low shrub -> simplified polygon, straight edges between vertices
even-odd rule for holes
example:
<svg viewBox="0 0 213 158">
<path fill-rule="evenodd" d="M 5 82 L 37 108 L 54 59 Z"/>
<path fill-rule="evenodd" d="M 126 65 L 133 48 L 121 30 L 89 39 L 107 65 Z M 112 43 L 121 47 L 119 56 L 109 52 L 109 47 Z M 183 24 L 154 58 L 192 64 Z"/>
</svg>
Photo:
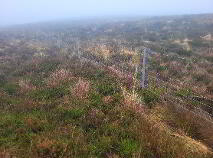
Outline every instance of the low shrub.
<svg viewBox="0 0 213 158">
<path fill-rule="evenodd" d="M 145 103 L 147 105 L 151 108 L 156 102 L 160 101 L 160 97 L 162 92 L 163 94 L 163 89 L 151 88 L 149 89 L 140 89 L 138 93 L 142 96 L 143 100 Z"/>
</svg>

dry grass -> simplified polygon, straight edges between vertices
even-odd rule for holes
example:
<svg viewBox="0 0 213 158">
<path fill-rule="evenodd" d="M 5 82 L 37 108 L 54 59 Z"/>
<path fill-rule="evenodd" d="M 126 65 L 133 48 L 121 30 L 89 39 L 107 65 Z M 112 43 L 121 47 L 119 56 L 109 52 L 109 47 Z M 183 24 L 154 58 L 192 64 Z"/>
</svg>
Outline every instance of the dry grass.
<svg viewBox="0 0 213 158">
<path fill-rule="evenodd" d="M 55 158 L 61 156 L 62 152 L 62 148 L 66 149 L 65 148 L 67 147 L 63 146 L 63 148 L 61 144 L 60 144 L 61 146 L 56 145 L 59 143 L 55 140 L 50 139 L 46 138 L 43 138 L 45 139 L 40 139 L 36 145 L 35 149 L 37 150 L 38 156 L 39 157 L 45 158 L 46 157 L 53 157 Z"/>
<path fill-rule="evenodd" d="M 25 92 L 33 90 L 37 89 L 36 88 L 36 86 L 32 85 L 29 80 L 25 80 L 21 79 L 20 81 L 19 79 L 18 85 L 20 86 L 20 90 L 21 92 Z"/>
<path fill-rule="evenodd" d="M 93 53 L 94 54 L 98 56 L 102 56 L 104 59 L 108 59 L 112 54 L 112 52 L 111 48 L 103 44 L 99 44 L 97 45 L 93 45 L 87 48 L 86 50 Z"/>
<path fill-rule="evenodd" d="M 175 132 L 177 131 L 171 131 L 171 129 L 165 124 L 148 115 L 143 115 L 141 120 L 139 122 L 137 129 L 141 143 L 142 144 L 148 145 L 147 148 L 153 149 L 157 156 L 160 157 L 172 157 L 183 158 L 191 156 L 194 157 L 201 157 L 199 158 L 210 157 L 211 154 L 212 156 L 211 150 L 205 145 L 204 144 L 193 139 L 188 136 L 184 135 L 180 135 Z"/>
<path fill-rule="evenodd" d="M 141 148 L 138 153 L 136 153 L 134 157 L 143 158 L 151 156 L 151 152 L 158 157 L 167 157 L 184 158 L 188 157 L 205 158 L 210 158 L 213 154 L 209 147 L 202 143 L 194 139 L 187 135 L 183 130 L 176 128 L 171 127 L 169 123 L 169 117 L 172 117 L 173 114 L 169 116 L 164 116 L 169 114 L 166 106 L 158 105 L 154 109 L 148 110 L 143 110 L 141 111 L 136 108 L 135 107 L 141 107 L 138 101 L 138 96 L 134 94 L 129 94 L 123 88 L 124 101 L 124 105 L 129 109 L 129 107 L 133 107 L 135 108 L 130 108 L 132 110 L 139 115 L 140 119 L 136 122 L 132 128 L 133 131 L 136 132 L 140 141 Z M 145 152 L 150 151 L 150 154 Z"/>
<path fill-rule="evenodd" d="M 185 143 L 186 148 L 188 148 L 188 150 L 194 153 L 200 153 L 207 154 L 211 153 L 210 149 L 205 145 L 202 143 L 191 138 L 187 136 L 184 136 L 177 134 L 172 135 L 176 137 Z"/>
<path fill-rule="evenodd" d="M 135 55 L 136 53 L 136 51 L 133 51 L 126 48 L 122 48 L 124 49 L 121 49 L 121 53 L 125 55 Z"/>
<path fill-rule="evenodd" d="M 88 113 L 86 117 L 87 123 L 87 124 L 92 125 L 96 127 L 100 127 L 105 118 L 105 116 L 103 112 L 95 108 L 92 108 Z"/>
<path fill-rule="evenodd" d="M 177 109 L 176 110 L 174 106 L 167 106 L 167 115 L 164 115 L 172 119 L 169 120 L 174 123 L 173 124 L 173 126 L 175 122 L 177 126 L 183 130 L 188 131 L 186 134 L 201 140 L 206 144 L 211 147 L 213 146 L 213 124 L 210 122 L 202 118 L 197 115 L 192 114 L 188 112 L 181 111 Z"/>
<path fill-rule="evenodd" d="M 108 104 L 112 102 L 113 101 L 113 97 L 111 96 L 104 96 L 103 98 L 103 102 L 106 104 Z"/>
<path fill-rule="evenodd" d="M 122 92 L 124 97 L 124 103 L 123 101 L 124 106 L 129 108 L 133 110 L 138 113 L 143 113 L 145 110 L 146 109 L 144 105 L 142 104 L 141 99 L 138 95 L 138 94 L 133 92 L 133 93 L 128 92 L 124 87 L 121 87 Z"/>
<path fill-rule="evenodd" d="M 107 153 L 107 158 L 120 158 L 118 155 L 109 153 L 108 155 Z"/>
<path fill-rule="evenodd" d="M 8 153 L 6 152 L 5 152 L 0 152 L 0 158 L 17 158 L 12 156 Z"/>
</svg>

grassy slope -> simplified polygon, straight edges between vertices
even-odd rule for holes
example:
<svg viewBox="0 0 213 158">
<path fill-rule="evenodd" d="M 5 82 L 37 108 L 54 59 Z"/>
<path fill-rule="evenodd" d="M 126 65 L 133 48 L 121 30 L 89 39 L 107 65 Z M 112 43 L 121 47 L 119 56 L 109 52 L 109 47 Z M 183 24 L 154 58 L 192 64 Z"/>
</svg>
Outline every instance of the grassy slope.
<svg viewBox="0 0 213 158">
<path fill-rule="evenodd" d="M 200 129 L 198 122 L 194 122 L 192 118 L 186 113 L 180 113 L 172 109 L 164 103 L 153 93 L 156 89 L 145 92 L 138 91 L 139 97 L 144 98 L 144 103 L 140 104 L 136 101 L 136 97 L 132 94 L 126 81 L 117 77 L 105 67 L 98 67 L 88 63 L 80 65 L 78 59 L 67 60 L 62 57 L 47 58 L 34 58 L 33 62 L 28 62 L 18 65 L 16 69 L 10 68 L 16 65 L 11 64 L 6 77 L 1 81 L 0 88 L 0 156 L 13 155 L 20 157 L 126 157 L 146 157 L 154 158 L 158 157 L 167 158 L 183 158 L 187 157 L 196 158 L 212 157 L 212 152 L 205 144 L 209 143 L 201 136 L 204 132 L 208 132 L 207 128 L 203 133 Z M 144 104 L 155 105 L 150 109 Z M 126 86 L 127 91 L 123 91 Z M 208 135 L 212 138 L 212 134 Z"/>
<path fill-rule="evenodd" d="M 193 92 L 212 98 L 212 53 L 207 52 L 208 47 L 212 47 L 213 43 L 199 37 L 212 32 L 212 14 L 205 24 L 205 16 L 186 19 L 175 20 L 170 24 L 166 20 L 152 19 L 145 21 L 125 22 L 124 25 L 109 23 L 105 29 L 101 26 L 95 33 L 89 29 L 85 30 L 80 26 L 75 29 L 71 27 L 66 28 L 62 26 L 58 28 L 62 34 L 58 36 L 55 26 L 51 28 L 45 25 L 41 32 L 34 28 L 29 31 L 11 31 L 1 32 L 0 43 L 0 158 L 13 155 L 17 157 L 103 157 L 116 158 L 120 157 L 161 158 L 213 158 L 212 152 L 213 142 L 213 128 L 212 124 L 188 112 L 178 108 L 178 104 L 164 94 L 168 91 L 174 96 L 184 101 L 184 106 L 191 108 L 198 106 L 212 114 L 212 108 L 203 107 L 196 101 L 189 101 L 184 97 L 193 96 Z M 155 86 L 155 82 L 151 80 L 150 88 L 146 90 L 133 89 L 133 80 L 131 75 L 123 74 L 113 67 L 95 66 L 87 62 L 82 63 L 76 58 L 68 59 L 75 51 L 75 42 L 70 42 L 69 49 L 63 48 L 59 49 L 54 46 L 54 41 L 51 37 L 56 36 L 59 40 L 63 37 L 72 38 L 73 33 L 78 35 L 82 34 L 83 39 L 80 47 L 85 53 L 81 56 L 108 64 L 126 68 L 132 72 L 132 58 L 136 52 L 131 49 L 144 44 L 157 52 L 161 52 L 160 61 L 156 58 L 150 64 L 153 70 L 159 69 L 162 80 L 167 81 L 169 77 L 175 80 L 176 88 L 167 83 L 163 86 L 170 88 L 160 88 Z M 187 36 L 190 40 L 187 46 L 192 47 L 189 51 L 184 48 L 184 41 Z M 118 27 L 112 33 L 108 33 L 103 30 Z M 147 24 L 148 32 L 143 32 L 143 24 Z M 137 39 L 141 39 L 141 33 L 149 44 Z M 174 33 L 174 40 L 170 39 L 170 32 Z M 111 43 L 112 45 L 105 45 L 105 41 Z M 189 23 L 182 25 L 185 20 Z M 186 82 L 183 87 L 182 81 Z M 136 23 L 139 27 L 135 29 Z M 87 37 L 87 30 L 90 32 Z M 141 98 L 142 102 L 137 101 Z"/>
</svg>

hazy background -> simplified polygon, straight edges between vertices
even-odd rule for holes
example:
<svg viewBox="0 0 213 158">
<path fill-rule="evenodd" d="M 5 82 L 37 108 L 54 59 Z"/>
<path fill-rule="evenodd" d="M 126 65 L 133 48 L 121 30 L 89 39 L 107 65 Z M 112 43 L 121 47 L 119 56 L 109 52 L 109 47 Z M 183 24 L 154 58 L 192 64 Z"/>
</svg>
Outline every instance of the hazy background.
<svg viewBox="0 0 213 158">
<path fill-rule="evenodd" d="M 152 15 L 164 15 L 187 14 L 213 13 L 213 0 L 147 0 L 85 0 L 0 0 L 0 25 L 7 25 L 27 23 L 33 22 L 54 20 L 72 18 L 100 17 L 103 16 L 119 16 Z"/>
</svg>

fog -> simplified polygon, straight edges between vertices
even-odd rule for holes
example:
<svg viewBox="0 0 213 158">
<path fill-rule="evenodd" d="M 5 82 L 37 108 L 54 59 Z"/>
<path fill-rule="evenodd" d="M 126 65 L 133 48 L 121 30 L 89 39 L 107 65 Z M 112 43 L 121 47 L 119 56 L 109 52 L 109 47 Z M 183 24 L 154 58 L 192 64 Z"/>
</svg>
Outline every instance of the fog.
<svg viewBox="0 0 213 158">
<path fill-rule="evenodd" d="M 56 20 L 71 18 L 80 18 L 95 17 L 110 16 L 108 17 L 117 16 L 137 16 L 168 15 L 191 14 L 209 13 L 213 13 L 213 0 L 148 0 L 150 1 L 144 0 L 0 0 L 0 25 L 8 25 L 28 23 L 35 22 L 45 21 Z"/>
</svg>

